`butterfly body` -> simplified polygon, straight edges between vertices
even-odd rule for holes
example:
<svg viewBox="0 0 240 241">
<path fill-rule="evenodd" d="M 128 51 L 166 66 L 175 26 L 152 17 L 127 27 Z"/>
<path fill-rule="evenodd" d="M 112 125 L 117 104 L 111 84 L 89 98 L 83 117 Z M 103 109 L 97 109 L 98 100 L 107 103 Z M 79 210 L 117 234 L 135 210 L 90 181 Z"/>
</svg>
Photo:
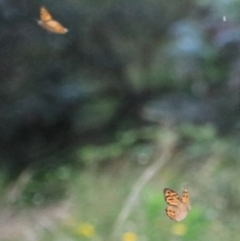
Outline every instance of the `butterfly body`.
<svg viewBox="0 0 240 241">
<path fill-rule="evenodd" d="M 53 19 L 51 15 L 45 7 L 41 7 L 40 12 L 40 20 L 37 21 L 40 26 L 49 31 L 58 34 L 64 34 L 68 32 L 68 29 L 66 28 L 57 21 Z"/>
<path fill-rule="evenodd" d="M 164 194 L 165 200 L 168 205 L 166 209 L 166 213 L 169 218 L 176 221 L 180 221 L 184 219 L 187 215 L 191 208 L 189 200 L 189 197 L 187 188 L 184 188 L 181 198 L 174 190 L 167 188 L 164 189 Z"/>
</svg>

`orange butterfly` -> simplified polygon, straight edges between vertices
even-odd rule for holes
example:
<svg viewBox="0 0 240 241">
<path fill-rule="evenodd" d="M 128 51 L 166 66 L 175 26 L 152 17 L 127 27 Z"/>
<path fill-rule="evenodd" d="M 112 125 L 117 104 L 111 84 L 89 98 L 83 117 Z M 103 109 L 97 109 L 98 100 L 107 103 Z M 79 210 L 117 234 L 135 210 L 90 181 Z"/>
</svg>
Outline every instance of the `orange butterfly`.
<svg viewBox="0 0 240 241">
<path fill-rule="evenodd" d="M 40 19 L 42 20 L 38 20 L 38 24 L 47 30 L 54 33 L 59 34 L 64 34 L 68 32 L 68 29 L 63 26 L 58 22 L 54 20 L 53 19 L 51 15 L 45 7 L 41 7 L 40 12 Z"/>
<path fill-rule="evenodd" d="M 188 189 L 185 187 L 182 194 L 182 197 L 179 196 L 176 192 L 171 189 L 167 188 L 164 189 L 164 195 L 166 203 L 169 205 L 166 209 L 166 213 L 171 220 L 179 221 L 183 220 L 187 215 L 189 211 L 191 208 L 189 198 Z"/>
</svg>

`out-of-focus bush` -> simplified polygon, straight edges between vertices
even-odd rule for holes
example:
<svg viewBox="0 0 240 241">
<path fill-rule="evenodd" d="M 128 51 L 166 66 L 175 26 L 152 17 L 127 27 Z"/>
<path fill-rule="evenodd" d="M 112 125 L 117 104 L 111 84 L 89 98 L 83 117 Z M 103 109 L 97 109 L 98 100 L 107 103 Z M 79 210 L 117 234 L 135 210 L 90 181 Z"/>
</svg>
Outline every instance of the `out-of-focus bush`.
<svg viewBox="0 0 240 241">
<path fill-rule="evenodd" d="M 216 95 L 227 96 L 234 92 L 227 86 L 237 86 L 237 67 L 238 53 L 233 57 L 224 54 L 232 43 L 236 44 L 236 34 L 227 34 L 226 28 L 238 29 L 233 16 L 231 23 L 226 12 L 226 21 L 216 22 L 216 14 L 212 11 L 216 5 L 222 6 L 222 3 L 205 3 L 186 0 L 172 4 L 166 1 L 104 1 L 100 3 L 85 1 L 37 1 L 28 3 L 22 0 L 2 0 L 0 7 L 0 43 L 3 47 L 0 51 L 0 73 L 1 77 L 0 98 L 1 107 L 0 114 L 0 149 L 3 162 L 23 167 L 33 162 L 38 162 L 51 153 L 67 147 L 78 148 L 83 144 L 113 140 L 116 132 L 146 124 L 141 115 L 146 103 L 166 92 L 186 92 L 206 103 L 215 103 Z M 39 17 L 39 7 L 44 4 L 53 17 L 70 30 L 65 36 L 50 33 L 38 26 L 36 21 Z M 219 112 L 231 117 L 231 125 L 236 126 L 238 114 L 235 110 L 239 99 L 235 93 L 228 101 L 220 100 L 216 109 L 225 101 L 224 110 Z"/>
</svg>

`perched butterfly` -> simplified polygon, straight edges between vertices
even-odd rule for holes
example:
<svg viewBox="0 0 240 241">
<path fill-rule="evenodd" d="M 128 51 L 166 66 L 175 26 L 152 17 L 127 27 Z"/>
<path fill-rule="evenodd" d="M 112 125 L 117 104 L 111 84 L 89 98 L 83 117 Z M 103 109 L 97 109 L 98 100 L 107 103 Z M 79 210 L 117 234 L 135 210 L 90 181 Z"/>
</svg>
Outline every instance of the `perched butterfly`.
<svg viewBox="0 0 240 241">
<path fill-rule="evenodd" d="M 45 7 L 41 7 L 40 10 L 40 20 L 38 20 L 38 24 L 47 30 L 54 33 L 59 34 L 64 34 L 68 32 L 68 29 L 63 26 L 58 22 L 57 21 L 52 19 L 52 17 L 48 11 Z"/>
<path fill-rule="evenodd" d="M 177 221 L 181 221 L 182 220 L 186 217 L 188 213 L 191 208 L 189 200 L 189 197 L 187 188 L 185 187 L 184 189 L 181 197 L 174 191 L 172 189 L 166 188 L 164 190 L 164 194 L 165 200 L 168 205 L 166 209 L 166 213 L 170 219 Z"/>
</svg>

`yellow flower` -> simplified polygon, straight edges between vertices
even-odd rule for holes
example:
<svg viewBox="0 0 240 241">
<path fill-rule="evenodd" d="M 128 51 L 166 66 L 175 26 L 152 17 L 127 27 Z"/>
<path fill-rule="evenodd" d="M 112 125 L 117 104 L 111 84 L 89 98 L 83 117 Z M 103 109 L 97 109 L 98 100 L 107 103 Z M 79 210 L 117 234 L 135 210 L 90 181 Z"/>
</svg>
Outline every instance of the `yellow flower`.
<svg viewBox="0 0 240 241">
<path fill-rule="evenodd" d="M 137 237 L 135 233 L 131 232 L 125 232 L 122 237 L 122 241 L 136 241 L 137 239 Z"/>
<path fill-rule="evenodd" d="M 176 235 L 183 236 L 186 232 L 187 230 L 186 225 L 179 223 L 175 224 L 172 228 L 172 232 Z"/>
<path fill-rule="evenodd" d="M 92 224 L 85 222 L 87 223 L 81 223 L 76 226 L 76 231 L 77 235 L 86 237 L 88 238 L 94 236 L 95 232 L 95 230 L 93 226 L 94 225 L 90 225 Z"/>
</svg>

